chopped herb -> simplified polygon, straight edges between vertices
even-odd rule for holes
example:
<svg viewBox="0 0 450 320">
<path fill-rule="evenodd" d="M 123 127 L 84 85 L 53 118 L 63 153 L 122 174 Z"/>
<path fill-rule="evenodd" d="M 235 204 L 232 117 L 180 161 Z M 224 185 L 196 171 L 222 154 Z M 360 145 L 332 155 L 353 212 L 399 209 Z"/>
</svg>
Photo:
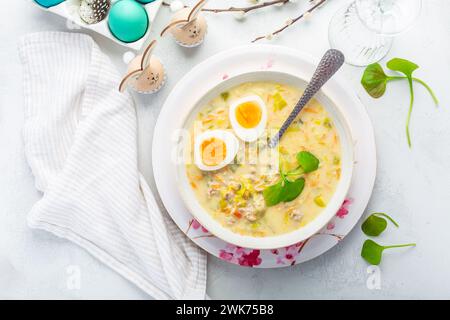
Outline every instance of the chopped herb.
<svg viewBox="0 0 450 320">
<path fill-rule="evenodd" d="M 340 163 L 340 157 L 336 156 L 334 156 L 333 161 L 334 166 L 335 165 L 339 165 Z"/>
<path fill-rule="evenodd" d="M 325 126 L 327 128 L 331 129 L 332 127 L 331 120 L 329 118 L 325 118 L 323 121 L 323 126 Z"/>
<path fill-rule="evenodd" d="M 379 265 L 381 261 L 382 257 L 382 254 L 384 250 L 393 248 L 408 247 L 414 246 L 417 244 L 413 243 L 398 245 L 383 246 L 378 244 L 372 240 L 368 239 L 364 242 L 361 252 L 361 256 L 369 263 L 373 265 Z"/>
<path fill-rule="evenodd" d="M 230 93 L 229 95 L 229 92 L 222 92 L 220 95 L 224 101 L 227 101 L 229 97 Z"/>
</svg>

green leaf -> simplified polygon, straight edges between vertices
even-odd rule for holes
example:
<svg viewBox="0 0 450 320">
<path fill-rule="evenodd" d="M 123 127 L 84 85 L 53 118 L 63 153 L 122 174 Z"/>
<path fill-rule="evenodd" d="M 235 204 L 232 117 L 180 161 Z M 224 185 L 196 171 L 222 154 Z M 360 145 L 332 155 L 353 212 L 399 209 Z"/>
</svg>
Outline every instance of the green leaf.
<svg viewBox="0 0 450 320">
<path fill-rule="evenodd" d="M 284 188 L 283 190 L 282 197 L 282 201 L 285 202 L 289 202 L 297 198 L 302 192 L 304 188 L 305 184 L 305 180 L 304 178 L 300 178 L 294 181 L 285 180 Z"/>
<path fill-rule="evenodd" d="M 408 79 L 409 86 L 410 92 L 410 103 L 408 112 L 407 116 L 406 127 L 406 131 L 408 146 L 411 147 L 411 140 L 409 127 L 411 118 L 414 100 L 414 93 L 412 79 L 412 75 L 413 71 L 417 69 L 419 66 L 412 62 L 405 59 L 398 58 L 394 58 L 387 62 L 387 67 L 392 70 L 400 72 L 406 75 Z"/>
<path fill-rule="evenodd" d="M 317 170 L 319 166 L 320 161 L 312 154 L 310 152 L 304 151 L 300 151 L 296 156 L 297 161 L 301 168 L 303 169 L 304 173 L 308 173 Z"/>
<path fill-rule="evenodd" d="M 414 71 L 420 67 L 416 64 L 408 60 L 400 58 L 394 58 L 389 61 L 388 61 L 386 65 L 390 70 L 397 71 L 403 73 L 409 78 L 413 77 L 412 76 L 413 71 Z"/>
<path fill-rule="evenodd" d="M 275 184 L 264 189 L 263 194 L 267 207 L 273 206 L 281 202 L 287 202 L 292 201 L 298 197 L 302 192 L 305 186 L 305 179 L 302 177 L 292 180 L 288 179 L 288 176 L 296 176 L 317 170 L 319 164 L 319 160 L 309 152 L 304 151 L 297 153 L 297 160 L 299 164 L 299 167 L 286 173 L 282 171 L 285 165 L 284 157 L 280 157 L 280 173 L 281 179 Z"/>
<path fill-rule="evenodd" d="M 382 96 L 386 89 L 387 82 L 394 80 L 405 79 L 405 77 L 408 81 L 410 93 L 410 100 L 405 129 L 407 138 L 408 146 L 411 147 L 410 124 L 414 100 L 413 80 L 414 81 L 418 82 L 426 88 L 432 97 L 435 104 L 438 105 L 439 101 L 431 88 L 423 81 L 412 76 L 412 73 L 420 67 L 416 64 L 408 60 L 400 58 L 394 58 L 387 62 L 387 68 L 391 70 L 403 73 L 407 77 L 399 76 L 390 76 L 385 74 L 381 66 L 377 62 L 366 67 L 361 80 L 361 83 L 370 96 L 377 98 Z"/>
<path fill-rule="evenodd" d="M 283 195 L 284 182 L 285 181 L 281 180 L 279 182 L 273 185 L 268 187 L 263 190 L 263 196 L 265 200 L 265 202 L 268 207 L 273 206 L 283 201 L 283 199 L 282 195 Z"/>
<path fill-rule="evenodd" d="M 381 262 L 382 254 L 384 250 L 384 247 L 369 239 L 367 239 L 363 244 L 362 250 L 361 251 L 361 255 L 366 261 L 372 265 L 377 265 Z"/>
<path fill-rule="evenodd" d="M 368 239 L 364 242 L 361 252 L 361 257 L 363 258 L 369 263 L 373 265 L 379 265 L 381 261 L 382 257 L 383 251 L 387 249 L 405 247 L 414 246 L 417 244 L 413 243 L 399 245 L 383 246 L 378 244 L 372 240 Z"/>
<path fill-rule="evenodd" d="M 397 228 L 398 224 L 390 217 L 387 214 L 383 213 L 373 213 L 364 221 L 361 227 L 362 230 L 366 235 L 371 236 L 377 236 L 381 234 L 386 228 L 387 226 L 387 222 L 385 218 L 389 219 Z"/>
<path fill-rule="evenodd" d="M 379 98 L 385 93 L 388 76 L 384 72 L 382 68 L 379 63 L 375 63 L 367 66 L 363 74 L 361 81 L 362 86 L 364 87 L 368 94 L 374 98 Z"/>
</svg>

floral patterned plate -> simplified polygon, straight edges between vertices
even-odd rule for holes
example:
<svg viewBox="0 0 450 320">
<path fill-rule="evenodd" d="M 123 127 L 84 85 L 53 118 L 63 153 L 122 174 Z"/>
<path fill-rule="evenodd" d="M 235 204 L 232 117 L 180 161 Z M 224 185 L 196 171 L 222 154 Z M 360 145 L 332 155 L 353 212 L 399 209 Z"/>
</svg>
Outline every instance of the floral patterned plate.
<svg viewBox="0 0 450 320">
<path fill-rule="evenodd" d="M 376 150 L 372 125 L 364 107 L 357 98 L 353 90 L 345 85 L 345 80 L 336 75 L 323 87 L 322 92 L 340 107 L 350 125 L 354 142 L 355 161 L 352 182 L 347 198 L 332 220 L 318 233 L 305 241 L 287 247 L 270 250 L 259 250 L 242 248 L 227 243 L 211 234 L 196 221 L 186 208 L 181 197 L 176 190 L 176 162 L 173 158 L 177 135 L 173 135 L 183 124 L 184 115 L 190 112 L 192 107 L 199 101 L 203 94 L 227 79 L 236 75 L 257 70 L 270 70 L 289 73 L 308 80 L 314 71 L 317 61 L 311 57 L 295 50 L 284 47 L 267 45 L 248 45 L 223 52 L 208 59 L 191 70 L 175 87 L 167 99 L 160 113 L 155 129 L 153 141 L 153 169 L 156 185 L 164 205 L 174 221 L 184 233 L 198 245 L 209 253 L 223 260 L 242 266 L 264 268 L 274 268 L 295 265 L 312 259 L 324 253 L 342 240 L 356 224 L 363 213 L 372 192 L 376 173 Z"/>
</svg>

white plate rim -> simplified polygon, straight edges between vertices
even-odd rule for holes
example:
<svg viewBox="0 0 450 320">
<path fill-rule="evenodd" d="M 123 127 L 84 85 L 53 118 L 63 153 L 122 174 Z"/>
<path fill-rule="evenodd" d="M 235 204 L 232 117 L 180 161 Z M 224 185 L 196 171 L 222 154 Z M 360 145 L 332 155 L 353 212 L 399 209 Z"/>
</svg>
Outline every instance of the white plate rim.
<svg viewBox="0 0 450 320">
<path fill-rule="evenodd" d="M 296 248 L 282 248 L 278 250 L 248 250 L 232 246 L 210 235 L 201 228 L 194 228 L 197 224 L 184 206 L 180 196 L 169 192 L 171 183 L 176 183 L 171 177 L 166 148 L 168 141 L 167 130 L 171 125 L 175 127 L 173 116 L 175 110 L 173 97 L 185 91 L 200 75 L 204 75 L 206 69 L 209 73 L 209 81 L 203 80 L 211 85 L 210 81 L 218 83 L 228 76 L 232 76 L 232 71 L 240 72 L 247 68 L 255 68 L 255 64 L 259 64 L 261 70 L 270 69 L 277 71 L 284 71 L 277 65 L 286 60 L 295 60 L 309 70 L 299 70 L 300 76 L 307 79 L 311 75 L 318 61 L 307 54 L 285 47 L 269 45 L 247 45 L 234 48 L 211 57 L 196 66 L 179 81 L 167 98 L 162 108 L 155 127 L 153 140 L 152 155 L 153 174 L 160 197 L 169 214 L 181 230 L 198 245 L 208 252 L 225 260 L 242 265 L 264 268 L 280 267 L 305 262 L 320 255 L 328 250 L 345 237 L 354 227 L 365 210 L 373 189 L 376 173 L 376 152 L 373 128 L 365 108 L 356 96 L 354 92 L 339 75 L 335 75 L 323 88 L 327 96 L 334 101 L 346 99 L 353 109 L 348 111 L 351 119 L 358 118 L 357 132 L 353 134 L 355 141 L 355 161 L 355 170 L 364 166 L 364 170 L 359 169 L 359 176 L 353 178 L 350 190 L 350 197 L 357 192 L 357 198 L 353 200 L 347 219 L 337 219 L 338 224 L 332 228 L 333 233 L 327 228 L 325 232 L 317 234 L 304 243 L 297 244 L 298 252 Z M 250 65 L 236 66 L 236 58 L 251 57 Z M 256 261 L 247 262 L 246 257 L 258 255 Z M 295 258 L 285 258 L 291 256 L 290 251 L 296 252 Z M 354 185 L 358 185 L 357 190 L 353 190 Z"/>
</svg>

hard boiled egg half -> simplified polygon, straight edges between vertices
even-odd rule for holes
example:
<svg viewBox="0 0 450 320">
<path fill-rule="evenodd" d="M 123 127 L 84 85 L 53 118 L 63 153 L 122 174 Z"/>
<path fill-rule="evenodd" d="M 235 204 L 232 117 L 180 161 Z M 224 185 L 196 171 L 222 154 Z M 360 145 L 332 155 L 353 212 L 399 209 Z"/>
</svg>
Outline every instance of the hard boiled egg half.
<svg viewBox="0 0 450 320">
<path fill-rule="evenodd" d="M 233 129 L 238 137 L 244 141 L 251 142 L 257 140 L 264 132 L 267 121 L 267 109 L 263 100 L 258 95 L 250 95 L 232 102 L 229 109 L 229 118 Z"/>
<path fill-rule="evenodd" d="M 200 170 L 207 171 L 219 170 L 233 161 L 239 149 L 239 141 L 232 133 L 224 130 L 209 130 L 199 134 L 195 139 L 194 148 L 194 160 L 196 165 Z"/>
</svg>

